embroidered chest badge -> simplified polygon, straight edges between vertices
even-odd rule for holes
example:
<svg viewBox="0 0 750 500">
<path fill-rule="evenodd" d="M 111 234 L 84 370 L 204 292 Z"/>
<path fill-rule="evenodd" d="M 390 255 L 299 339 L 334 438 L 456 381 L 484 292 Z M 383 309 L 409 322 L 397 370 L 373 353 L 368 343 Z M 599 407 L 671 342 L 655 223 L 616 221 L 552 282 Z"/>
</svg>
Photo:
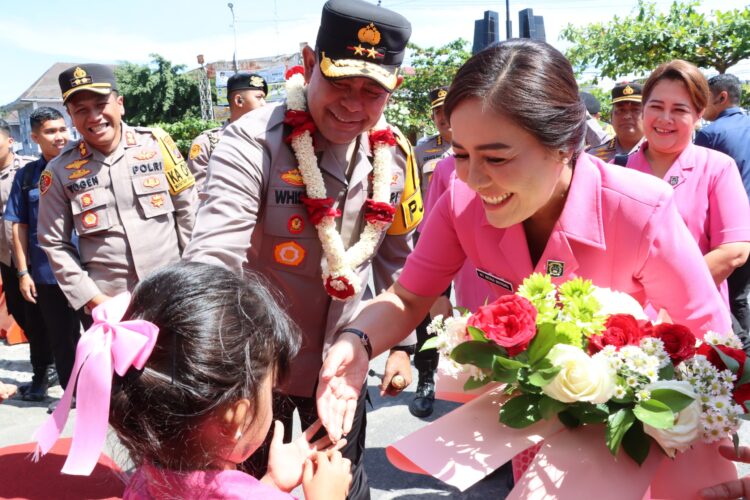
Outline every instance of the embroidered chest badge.
<svg viewBox="0 0 750 500">
<path fill-rule="evenodd" d="M 152 188 L 156 187 L 160 185 L 160 180 L 156 177 L 151 176 L 151 177 L 146 178 L 143 182 L 143 186 L 147 188 Z"/>
<path fill-rule="evenodd" d="M 83 215 L 82 220 L 82 224 L 84 228 L 89 229 L 98 226 L 99 220 L 98 215 L 92 212 L 88 212 Z"/>
<path fill-rule="evenodd" d="M 86 193 L 81 196 L 80 200 L 81 206 L 82 208 L 86 208 L 90 206 L 95 202 L 91 193 Z"/>
<path fill-rule="evenodd" d="M 293 241 L 289 241 L 277 245 L 274 249 L 274 257 L 275 261 L 281 264 L 289 266 L 299 266 L 304 259 L 306 253 L 303 247 Z"/>
<path fill-rule="evenodd" d="M 675 186 L 679 183 L 679 177 L 677 176 L 670 176 L 669 183 L 670 185 L 674 187 Z"/>
<path fill-rule="evenodd" d="M 546 265 L 546 274 L 552 277 L 562 277 L 564 273 L 564 262 L 555 260 L 547 260 Z"/>
<path fill-rule="evenodd" d="M 297 234 L 301 233 L 304 229 L 304 222 L 303 218 L 299 215 L 295 214 L 290 217 L 287 224 L 288 231 L 292 234 Z"/>
</svg>

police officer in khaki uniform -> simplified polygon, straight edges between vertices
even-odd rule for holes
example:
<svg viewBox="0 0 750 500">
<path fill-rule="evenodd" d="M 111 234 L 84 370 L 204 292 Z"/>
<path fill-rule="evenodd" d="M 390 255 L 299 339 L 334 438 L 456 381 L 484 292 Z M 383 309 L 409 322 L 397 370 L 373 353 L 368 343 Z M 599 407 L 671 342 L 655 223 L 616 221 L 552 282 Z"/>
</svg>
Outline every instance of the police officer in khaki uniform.
<svg viewBox="0 0 750 500">
<path fill-rule="evenodd" d="M 358 309 L 372 271 L 377 292 L 390 285 L 397 276 L 412 248 L 412 229 L 420 222 L 423 210 L 417 170 L 408 141 L 396 131 L 397 144 L 388 148 L 393 158 L 390 168 L 390 201 L 397 213 L 387 232 L 381 236 L 373 254 L 353 270 L 363 291 L 346 301 L 333 300 L 327 293 L 321 276 L 324 254 L 317 232 L 301 199 L 306 190 L 293 149 L 284 141 L 292 129 L 283 123 L 288 105 L 284 102 L 249 113 L 228 126 L 209 163 L 210 174 L 205 185 L 192 239 L 184 258 L 221 265 L 240 272 L 244 267 L 262 275 L 281 292 L 281 301 L 302 331 L 304 342 L 275 401 L 274 414 L 284 422 L 290 438 L 292 412 L 297 408 L 304 428 L 317 420 L 315 390 L 324 351 L 340 334 L 362 339 L 359 332 L 340 332 Z M 360 0 L 331 0 L 324 5 L 315 51 L 307 46 L 303 50 L 307 108 L 318 130 L 314 134 L 314 148 L 328 198 L 341 213 L 334 220 L 345 249 L 358 242 L 364 225 L 365 201 L 372 195 L 373 151 L 366 131 L 377 128 L 391 92 L 401 84 L 399 69 L 411 31 L 410 23 L 397 13 Z M 354 463 L 350 498 L 370 498 L 362 460 L 365 440 L 365 390 L 356 410 L 355 423 L 342 453 Z M 399 391 L 401 384 L 391 384 L 395 375 L 400 375 L 408 385 L 411 378 L 408 350 L 413 350 L 413 338 L 389 354 L 381 392 Z M 261 453 L 256 462 L 266 464 Z"/>
<path fill-rule="evenodd" d="M 9 124 L 4 120 L 0 120 L 0 218 L 2 218 L 2 227 L 0 231 L 0 273 L 8 311 L 23 330 L 27 329 L 24 312 L 25 306 L 19 287 L 19 283 L 14 264 L 12 262 L 12 223 L 6 220 L 3 216 L 16 172 L 25 165 L 34 160 L 34 158 L 14 154 L 13 149 L 14 140 L 12 136 Z"/>
<path fill-rule="evenodd" d="M 429 94 L 429 98 L 431 103 L 432 119 L 439 133 L 429 137 L 415 146 L 415 154 L 420 172 L 421 176 L 422 195 L 425 196 L 427 192 L 427 185 L 437 163 L 441 159 L 450 154 L 451 142 L 452 138 L 450 125 L 443 112 L 443 105 L 448 89 L 447 85 L 433 90 Z"/>
<path fill-rule="evenodd" d="M 265 98 L 268 93 L 268 86 L 265 80 L 258 74 L 241 72 L 233 75 L 227 81 L 228 100 L 230 109 L 230 117 L 227 124 L 235 121 L 245 114 L 266 104 Z M 200 191 L 204 183 L 209 159 L 213 151 L 220 140 L 226 125 L 205 131 L 192 141 L 187 164 L 196 181 L 196 188 Z"/>
<path fill-rule="evenodd" d="M 154 270 L 178 260 L 189 239 L 194 221 L 195 199 L 194 179 L 173 141 L 163 130 L 128 126 L 121 120 L 124 113 L 123 98 L 118 94 L 112 68 L 97 64 L 81 64 L 60 73 L 59 82 L 64 103 L 82 139 L 70 142 L 62 153 L 50 162 L 39 179 L 40 199 L 38 230 L 40 244 L 47 254 L 57 281 L 74 309 L 92 308 L 116 294 L 133 289 L 138 281 Z M 79 235 L 78 249 L 70 240 L 73 228 Z M 82 321 L 90 323 L 90 317 L 83 315 Z"/>
<path fill-rule="evenodd" d="M 644 139 L 642 116 L 642 85 L 637 83 L 623 82 L 615 85 L 611 92 L 612 98 L 612 123 L 615 133 L 614 138 L 587 150 L 589 154 L 596 156 L 606 162 L 613 162 L 616 156 L 620 155 L 624 157 L 637 151 Z"/>
<path fill-rule="evenodd" d="M 439 161 L 452 154 L 451 142 L 452 134 L 449 123 L 443 112 L 443 106 L 448 90 L 447 85 L 430 91 L 429 96 L 431 103 L 432 119 L 439 133 L 430 137 L 416 146 L 415 152 L 420 170 L 422 195 L 425 199 L 430 179 Z M 417 338 L 417 345 L 414 360 L 414 365 L 418 373 L 418 382 L 414 398 L 409 405 L 409 410 L 412 415 L 421 418 L 429 417 L 433 411 L 435 392 L 435 384 L 434 379 L 439 359 L 438 351 L 433 349 L 422 351 L 421 347 L 428 337 L 427 328 L 431 321 L 432 315 L 428 315 L 416 328 Z M 445 315 L 450 314 L 450 289 L 436 301 L 431 313 Z M 415 245 L 418 237 L 415 233 Z"/>
</svg>

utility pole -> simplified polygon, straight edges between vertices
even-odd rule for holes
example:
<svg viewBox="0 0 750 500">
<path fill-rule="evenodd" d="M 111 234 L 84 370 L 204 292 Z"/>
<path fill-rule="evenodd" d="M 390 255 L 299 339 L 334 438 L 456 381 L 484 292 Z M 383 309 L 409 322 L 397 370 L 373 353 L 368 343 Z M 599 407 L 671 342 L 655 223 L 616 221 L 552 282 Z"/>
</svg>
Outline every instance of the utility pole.
<svg viewBox="0 0 750 500">
<path fill-rule="evenodd" d="M 506 39 L 508 39 L 512 38 L 512 24 L 510 18 L 509 4 L 509 0 L 506 0 Z"/>
<path fill-rule="evenodd" d="M 233 63 L 233 67 L 236 74 L 238 70 L 236 55 L 237 44 L 236 25 L 236 20 L 233 8 L 233 4 L 231 2 L 227 4 L 229 8 L 232 15 L 232 24 L 234 39 Z"/>
<path fill-rule="evenodd" d="M 197 60 L 200 65 L 199 74 L 199 90 L 200 98 L 201 118 L 204 120 L 213 120 L 214 118 L 213 105 L 211 97 L 211 89 L 207 71 L 204 65 L 204 56 L 201 54 L 197 56 Z"/>
</svg>

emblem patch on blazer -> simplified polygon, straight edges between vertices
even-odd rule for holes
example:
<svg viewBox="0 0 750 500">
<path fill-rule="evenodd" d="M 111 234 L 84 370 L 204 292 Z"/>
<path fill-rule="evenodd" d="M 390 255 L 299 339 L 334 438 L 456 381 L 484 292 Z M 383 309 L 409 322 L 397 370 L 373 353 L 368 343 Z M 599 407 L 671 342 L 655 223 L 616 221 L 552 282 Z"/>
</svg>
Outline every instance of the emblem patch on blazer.
<svg viewBox="0 0 750 500">
<path fill-rule="evenodd" d="M 82 223 L 83 227 L 88 229 L 98 226 L 99 220 L 98 215 L 92 212 L 88 212 L 83 215 L 82 219 Z"/>
<path fill-rule="evenodd" d="M 562 277 L 564 273 L 564 262 L 560 261 L 552 260 L 547 260 L 546 265 L 546 272 L 549 276 L 554 277 Z"/>
<path fill-rule="evenodd" d="M 289 266 L 297 266 L 301 264 L 305 256 L 305 249 L 295 242 L 289 241 L 277 245 L 274 249 L 274 258 L 278 263 Z"/>
<path fill-rule="evenodd" d="M 281 174 L 280 177 L 283 181 L 290 185 L 295 186 L 304 186 L 304 182 L 300 171 L 296 168 L 287 171 Z"/>
<path fill-rule="evenodd" d="M 675 186 L 679 183 L 679 177 L 677 176 L 670 176 L 669 183 L 670 185 L 674 187 Z"/>
<path fill-rule="evenodd" d="M 304 229 L 304 222 L 303 218 L 299 215 L 295 214 L 290 217 L 287 224 L 288 230 L 291 234 L 297 234 L 301 233 Z"/>
<path fill-rule="evenodd" d="M 40 194 L 44 195 L 48 191 L 52 183 L 52 173 L 48 170 L 44 170 L 41 175 L 39 183 Z"/>
<path fill-rule="evenodd" d="M 94 201 L 93 197 L 91 193 L 86 193 L 81 196 L 80 200 L 81 206 L 82 208 L 86 208 L 92 205 Z"/>
</svg>

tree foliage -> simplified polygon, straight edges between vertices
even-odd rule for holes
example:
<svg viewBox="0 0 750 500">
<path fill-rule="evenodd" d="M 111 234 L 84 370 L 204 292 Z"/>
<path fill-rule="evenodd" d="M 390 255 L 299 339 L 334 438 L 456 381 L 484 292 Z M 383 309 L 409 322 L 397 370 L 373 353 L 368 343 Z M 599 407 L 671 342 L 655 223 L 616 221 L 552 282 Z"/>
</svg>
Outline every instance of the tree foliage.
<svg viewBox="0 0 750 500">
<path fill-rule="evenodd" d="M 398 126 L 413 142 L 419 135 L 436 133 L 431 117 L 430 101 L 428 95 L 429 91 L 441 86 L 449 85 L 458 69 L 471 55 L 467 49 L 468 42 L 462 39 L 458 39 L 441 47 L 431 47 L 423 48 L 411 42 L 408 46 L 409 66 L 413 68 L 414 74 L 405 76 L 403 84 L 392 95 L 385 113 L 388 122 Z"/>
<path fill-rule="evenodd" d="M 174 65 L 159 54 L 151 54 L 152 62 L 148 65 L 141 65 L 125 62 L 116 68 L 115 75 L 120 93 L 124 98 L 127 123 L 134 125 L 145 125 L 158 122 L 172 123 L 187 118 L 200 118 L 199 82 L 190 75 L 184 73 L 185 65 Z"/>
<path fill-rule="evenodd" d="M 605 77 L 615 79 L 624 75 L 650 73 L 658 64 L 677 58 L 686 60 L 701 68 L 714 68 L 721 74 L 738 62 L 750 56 L 750 7 L 723 12 L 713 11 L 708 15 L 698 12 L 699 0 L 674 1 L 666 13 L 657 12 L 656 3 L 640 0 L 631 17 L 614 16 L 610 22 L 604 23 L 599 22 L 580 27 L 569 24 L 562 31 L 561 38 L 574 44 L 565 54 L 578 72 L 595 67 L 600 73 L 595 79 Z"/>
<path fill-rule="evenodd" d="M 221 126 L 220 121 L 210 120 L 203 120 L 199 118 L 191 117 L 175 122 L 161 122 L 150 124 L 149 127 L 159 127 L 165 130 L 172 137 L 183 156 L 187 158 L 187 156 L 192 142 L 202 131 Z"/>
</svg>

